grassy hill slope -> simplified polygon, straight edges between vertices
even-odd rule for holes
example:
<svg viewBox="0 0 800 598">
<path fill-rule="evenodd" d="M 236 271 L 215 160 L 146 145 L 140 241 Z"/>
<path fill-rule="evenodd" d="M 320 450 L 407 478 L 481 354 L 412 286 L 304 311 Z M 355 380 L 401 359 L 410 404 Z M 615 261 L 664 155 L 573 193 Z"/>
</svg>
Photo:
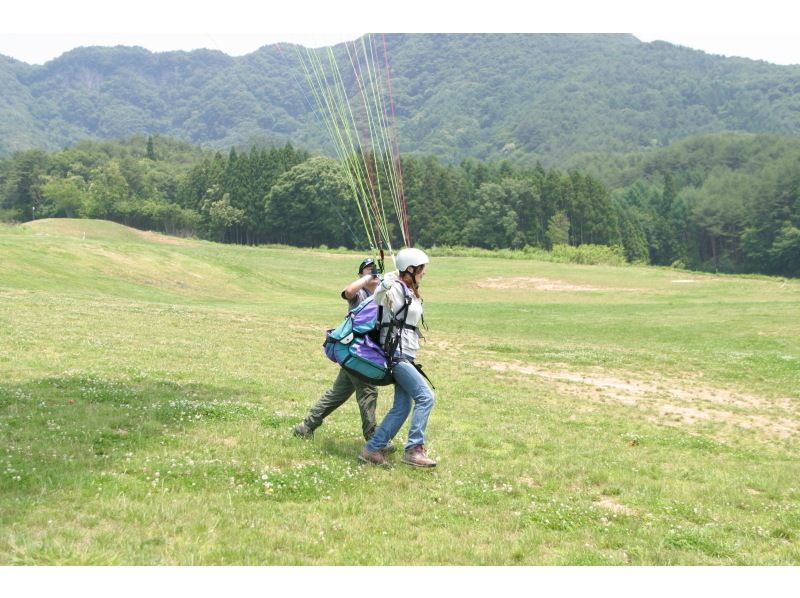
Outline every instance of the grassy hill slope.
<svg viewBox="0 0 800 598">
<path fill-rule="evenodd" d="M 416 471 L 398 463 L 388 470 L 359 466 L 360 426 L 354 401 L 333 414 L 311 442 L 291 438 L 290 430 L 332 380 L 337 370 L 321 354 L 322 332 L 341 318 L 344 305 L 336 293 L 350 278 L 362 255 L 272 247 L 233 247 L 138 232 L 108 222 L 59 220 L 0 227 L 0 430 L 4 454 L 0 482 L 0 564 L 799 564 L 800 460 L 798 405 L 800 342 L 798 282 L 690 274 L 669 269 L 590 266 L 485 258 L 434 257 L 423 291 L 429 328 L 420 358 L 437 387 L 437 402 L 429 427 L 429 448 L 440 464 L 434 471 Z M 379 413 L 390 406 L 390 388 L 380 391 Z"/>
</svg>

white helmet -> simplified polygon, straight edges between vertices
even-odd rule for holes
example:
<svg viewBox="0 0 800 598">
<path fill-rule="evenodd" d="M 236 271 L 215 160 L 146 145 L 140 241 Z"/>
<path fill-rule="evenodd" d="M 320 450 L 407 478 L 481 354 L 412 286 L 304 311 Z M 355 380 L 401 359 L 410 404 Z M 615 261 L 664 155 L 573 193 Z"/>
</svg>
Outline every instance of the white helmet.
<svg viewBox="0 0 800 598">
<path fill-rule="evenodd" d="M 395 261 L 398 271 L 401 273 L 405 271 L 410 267 L 415 266 L 420 266 L 429 263 L 429 258 L 426 253 L 421 250 L 414 248 L 403 248 L 398 253 L 395 259 Z"/>
</svg>

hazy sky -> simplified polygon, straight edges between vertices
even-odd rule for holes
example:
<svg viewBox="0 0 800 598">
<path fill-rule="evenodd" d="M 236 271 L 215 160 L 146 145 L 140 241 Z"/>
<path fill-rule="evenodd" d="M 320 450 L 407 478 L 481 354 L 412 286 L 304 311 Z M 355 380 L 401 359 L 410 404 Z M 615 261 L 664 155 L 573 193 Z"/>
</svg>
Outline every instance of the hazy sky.
<svg viewBox="0 0 800 598">
<path fill-rule="evenodd" d="M 526 0 L 485 0 L 480 11 L 464 2 L 440 8 L 434 0 L 285 0 L 253 3 L 242 0 L 225 0 L 208 6 L 199 1 L 142 0 L 126 2 L 90 0 L 12 0 L 13 4 L 3 8 L 0 24 L 0 53 L 31 64 L 41 64 L 73 48 L 88 45 L 139 45 L 153 51 L 215 49 L 237 57 L 274 42 L 294 42 L 309 46 L 323 46 L 356 38 L 363 33 L 391 31 L 492 32 L 515 31 L 630 32 L 643 41 L 663 40 L 717 54 L 760 59 L 779 64 L 800 64 L 800 34 L 797 30 L 797 20 L 790 2 L 775 0 L 726 1 L 680 0 L 558 0 L 558 7 L 540 9 Z"/>
</svg>

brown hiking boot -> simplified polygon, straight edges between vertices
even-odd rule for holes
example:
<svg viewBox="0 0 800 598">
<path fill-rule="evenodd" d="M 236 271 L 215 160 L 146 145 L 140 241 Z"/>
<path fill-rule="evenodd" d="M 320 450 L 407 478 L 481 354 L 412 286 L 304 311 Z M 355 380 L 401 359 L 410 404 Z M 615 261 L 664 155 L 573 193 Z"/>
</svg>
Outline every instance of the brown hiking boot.
<svg viewBox="0 0 800 598">
<path fill-rule="evenodd" d="M 382 451 L 371 451 L 365 447 L 362 451 L 358 458 L 362 462 L 380 466 L 387 466 L 388 463 Z"/>
<path fill-rule="evenodd" d="M 385 455 L 383 456 L 388 456 L 391 454 L 395 453 L 397 449 L 395 444 L 390 442 L 387 446 L 379 450 Z"/>
<path fill-rule="evenodd" d="M 405 451 L 403 458 L 400 460 L 404 463 L 417 467 L 434 467 L 438 464 L 434 460 L 428 457 L 424 447 L 424 445 L 415 445 Z"/>
</svg>

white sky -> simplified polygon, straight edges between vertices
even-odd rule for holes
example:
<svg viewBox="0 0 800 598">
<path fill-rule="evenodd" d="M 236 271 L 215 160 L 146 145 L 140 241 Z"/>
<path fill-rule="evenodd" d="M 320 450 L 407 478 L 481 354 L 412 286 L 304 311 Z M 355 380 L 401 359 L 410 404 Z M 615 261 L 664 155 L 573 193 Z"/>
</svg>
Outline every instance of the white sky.
<svg viewBox="0 0 800 598">
<path fill-rule="evenodd" d="M 256 3 L 243 0 L 225 0 L 208 5 L 198 1 L 139 0 L 126 3 L 110 0 L 9 0 L 0 15 L 0 53 L 31 64 L 41 64 L 75 47 L 90 45 L 139 45 L 153 51 L 184 50 L 209 47 L 237 57 L 274 42 L 292 42 L 310 46 L 324 46 L 356 38 L 366 32 L 463 32 L 470 31 L 493 32 L 518 31 L 543 32 L 631 32 L 643 41 L 663 40 L 717 54 L 760 59 L 779 64 L 800 64 L 800 35 L 792 0 L 727 0 L 556 0 L 557 7 L 541 8 L 527 0 L 484 0 L 480 11 L 463 1 L 452 6 L 432 0 L 266 0 Z"/>
</svg>

